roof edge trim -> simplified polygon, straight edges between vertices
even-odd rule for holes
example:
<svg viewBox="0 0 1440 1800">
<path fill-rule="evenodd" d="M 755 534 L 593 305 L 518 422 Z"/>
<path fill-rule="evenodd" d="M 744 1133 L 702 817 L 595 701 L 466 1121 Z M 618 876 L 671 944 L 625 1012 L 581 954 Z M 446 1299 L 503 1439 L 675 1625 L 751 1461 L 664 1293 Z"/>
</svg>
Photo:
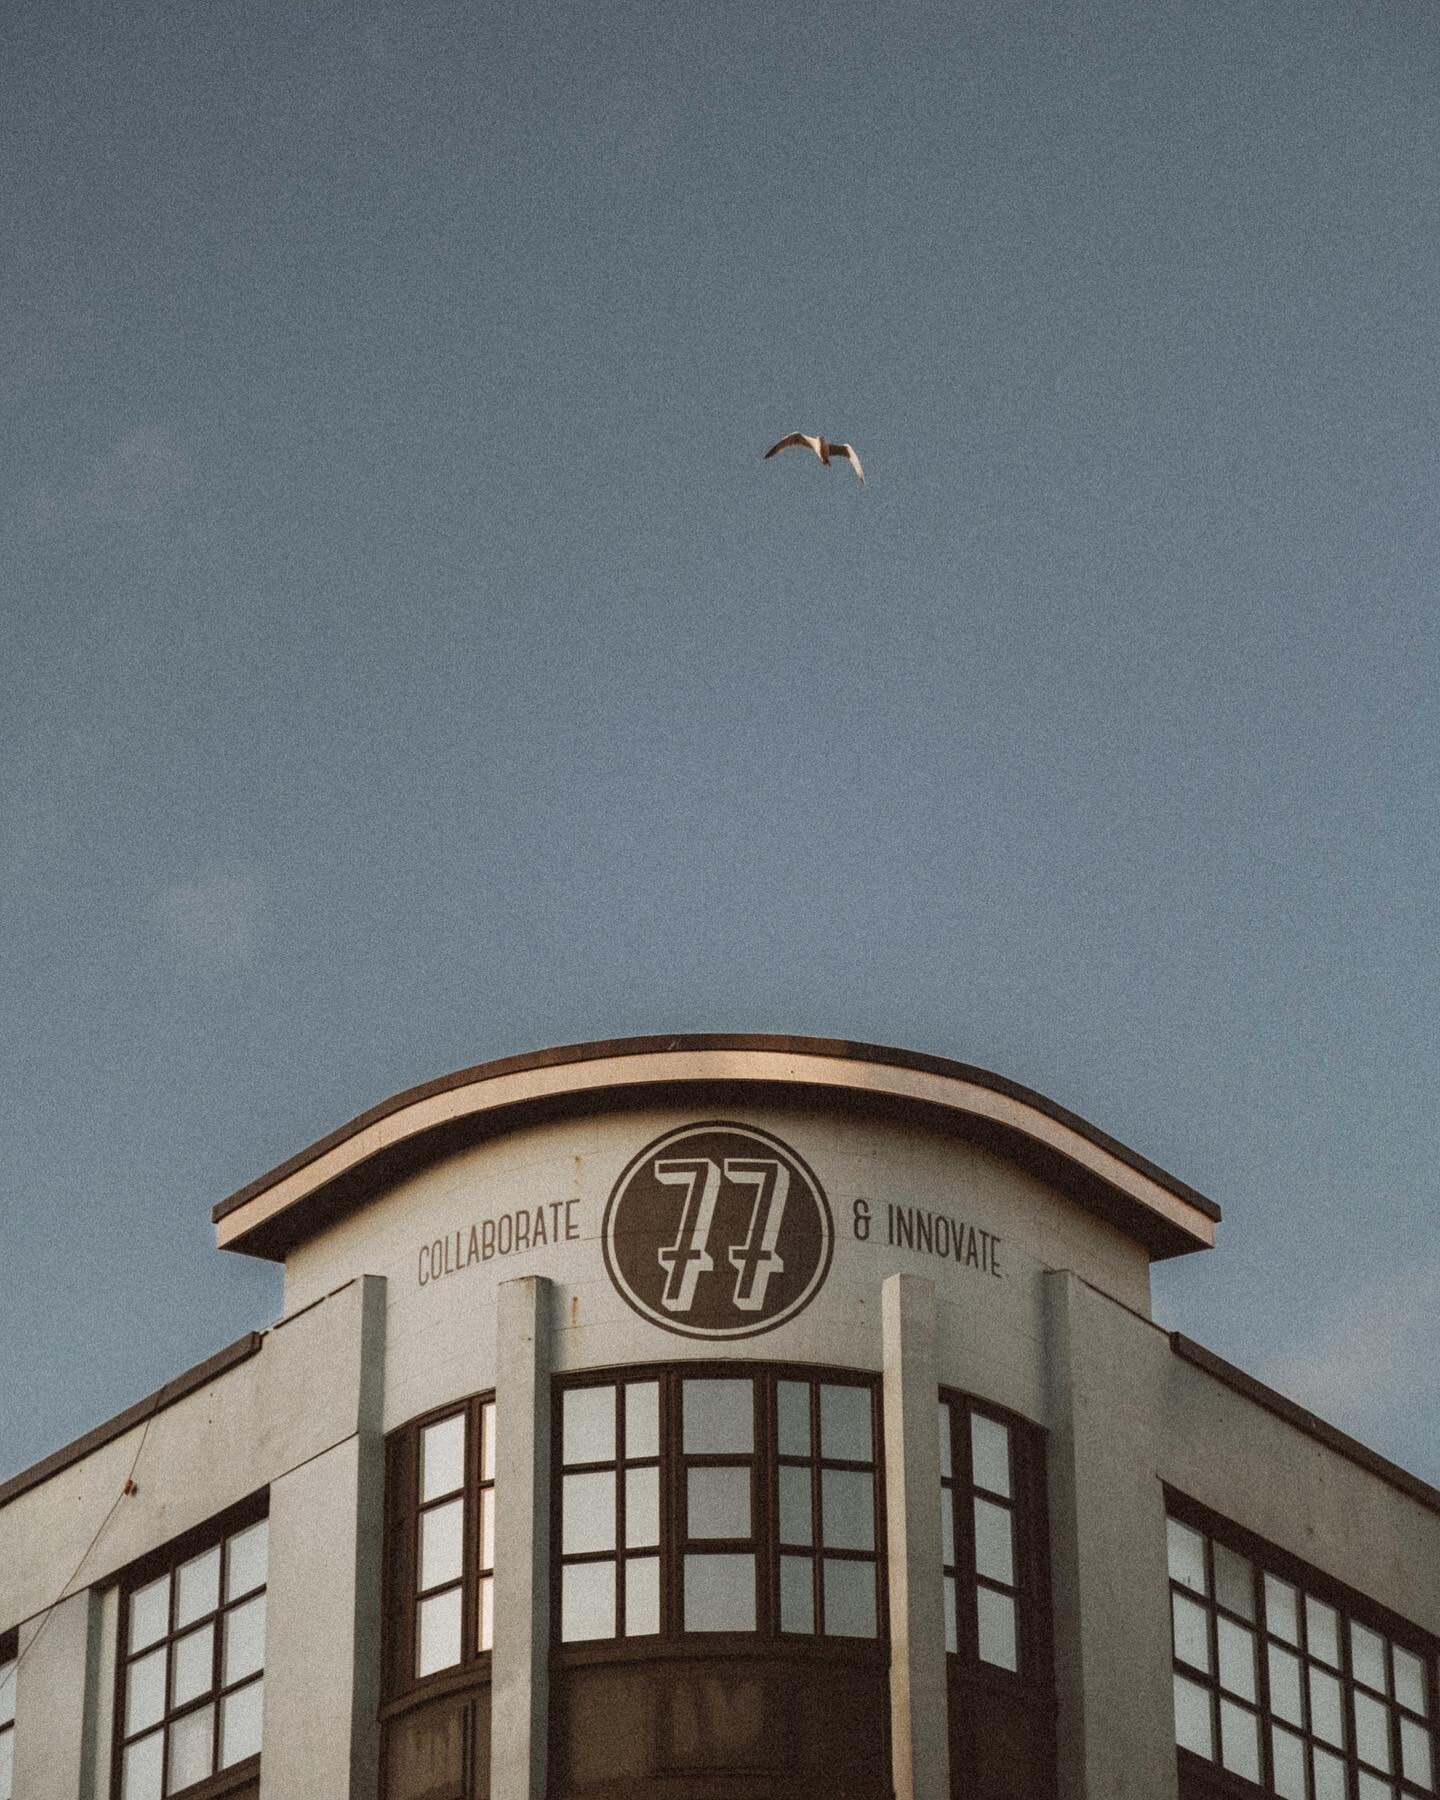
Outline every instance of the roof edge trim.
<svg viewBox="0 0 1440 1800">
<path fill-rule="evenodd" d="M 1214 1202 L 1067 1109 L 1004 1076 L 942 1057 L 860 1042 L 772 1034 L 687 1034 L 628 1038 L 570 1045 L 479 1064 L 406 1090 L 366 1111 L 215 1205 L 212 1215 L 220 1247 L 245 1250 L 252 1235 L 383 1151 L 454 1121 L 540 1100 L 551 1101 L 613 1089 L 703 1082 L 775 1082 L 908 1099 L 975 1116 L 1045 1145 L 1121 1192 L 1144 1214 L 1195 1249 L 1212 1245 L 1220 1210 Z"/>
</svg>

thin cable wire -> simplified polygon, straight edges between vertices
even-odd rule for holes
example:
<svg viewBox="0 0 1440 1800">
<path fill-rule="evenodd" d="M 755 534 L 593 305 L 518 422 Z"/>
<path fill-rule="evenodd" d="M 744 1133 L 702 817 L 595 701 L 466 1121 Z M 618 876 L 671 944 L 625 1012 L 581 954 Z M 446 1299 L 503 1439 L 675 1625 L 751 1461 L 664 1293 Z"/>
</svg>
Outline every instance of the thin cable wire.
<svg viewBox="0 0 1440 1800">
<path fill-rule="evenodd" d="M 40 1624 L 16 1659 L 7 1680 L 18 1684 L 18 1669 L 38 1643 L 55 1610 L 68 1598 L 73 1597 L 71 1589 L 121 1503 L 135 1492 L 134 1476 L 144 1449 L 150 1426 L 159 1410 L 160 1394 L 156 1393 L 156 1402 L 146 1416 L 140 1438 L 124 1483 L 98 1527 L 56 1600 L 43 1609 Z"/>
</svg>

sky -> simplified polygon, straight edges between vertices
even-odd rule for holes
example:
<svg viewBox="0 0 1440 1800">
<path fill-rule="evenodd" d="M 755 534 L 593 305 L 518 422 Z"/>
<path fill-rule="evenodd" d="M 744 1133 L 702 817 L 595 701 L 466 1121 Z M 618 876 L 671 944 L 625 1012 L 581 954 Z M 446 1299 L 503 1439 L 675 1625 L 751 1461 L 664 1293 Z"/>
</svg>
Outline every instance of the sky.
<svg viewBox="0 0 1440 1800">
<path fill-rule="evenodd" d="M 0 1477 L 32 1462 L 279 1311 L 276 1269 L 214 1249 L 212 1204 L 386 1095 L 478 1060 L 638 1032 L 783 1031 L 892 1043 L 993 1068 L 1078 1112 L 1221 1203 L 1219 1248 L 1156 1268 L 1156 1314 L 1432 1482 L 1440 1482 L 1437 1020 L 1440 1016 L 1440 13 L 1429 0 L 995 0 L 669 4 L 13 0 L 0 14 Z M 868 480 L 797 451 L 761 460 L 792 429 L 853 441 Z"/>
</svg>

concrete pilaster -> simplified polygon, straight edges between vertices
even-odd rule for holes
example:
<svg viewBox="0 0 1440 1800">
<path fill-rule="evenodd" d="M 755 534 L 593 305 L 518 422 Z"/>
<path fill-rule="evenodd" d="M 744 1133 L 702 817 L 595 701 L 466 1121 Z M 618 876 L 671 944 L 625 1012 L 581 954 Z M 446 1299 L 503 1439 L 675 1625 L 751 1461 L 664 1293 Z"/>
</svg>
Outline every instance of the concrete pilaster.
<svg viewBox="0 0 1440 1800">
<path fill-rule="evenodd" d="M 371 1800 L 377 1791 L 384 1460 L 382 1421 L 384 1362 L 385 1281 L 368 1275 L 358 1282 L 358 1358 L 354 1434 L 282 1476 L 271 1485 L 267 1612 L 265 1717 L 262 1753 L 262 1800 L 287 1800 L 302 1794 L 347 1796 L 347 1800 Z"/>
<path fill-rule="evenodd" d="M 549 1710 L 550 1481 L 550 1376 L 549 1281 L 531 1275 L 502 1283 L 498 1289 L 496 1328 L 496 1542 L 506 1546 L 495 1573 L 492 1673 L 491 1800 L 543 1800 L 546 1786 Z"/>
<path fill-rule="evenodd" d="M 935 1291 L 932 1283 L 920 1277 L 896 1274 L 884 1280 L 882 1291 L 884 1446 L 891 1651 L 890 1681 L 894 1791 L 897 1800 L 931 1800 L 949 1793 L 949 1747 L 942 1561 Z"/>
<path fill-rule="evenodd" d="M 1051 1387 L 1048 1468 L 1058 1712 L 1060 1800 L 1175 1800 L 1177 1791 L 1163 1492 L 1156 1474 L 1153 1412 L 1129 1401 L 1129 1365 L 1134 1352 L 1128 1315 L 1067 1270 L 1045 1275 Z"/>
<path fill-rule="evenodd" d="M 61 1602 L 20 1633 L 20 1662 L 16 1684 L 17 1719 L 14 1743 L 14 1794 L 27 1800 L 90 1800 L 95 1784 L 96 1723 L 101 1642 L 101 1596 L 84 1590 Z"/>
</svg>

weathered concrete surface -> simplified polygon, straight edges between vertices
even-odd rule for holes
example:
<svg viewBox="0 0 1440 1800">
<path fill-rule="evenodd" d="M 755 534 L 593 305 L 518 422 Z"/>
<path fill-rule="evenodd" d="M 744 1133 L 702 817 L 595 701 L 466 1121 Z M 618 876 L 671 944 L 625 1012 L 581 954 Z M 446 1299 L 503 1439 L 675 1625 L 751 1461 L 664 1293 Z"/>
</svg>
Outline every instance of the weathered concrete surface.
<svg viewBox="0 0 1440 1800">
<path fill-rule="evenodd" d="M 72 1596 L 20 1634 L 20 1661 L 16 1685 L 17 1720 L 24 1719 L 15 1734 L 14 1794 L 22 1800 L 89 1800 L 95 1783 L 95 1701 L 102 1658 L 101 1600 L 87 1591 Z"/>
<path fill-rule="evenodd" d="M 949 1792 L 949 1757 L 937 1405 L 936 1312 L 934 1285 L 920 1276 L 891 1275 L 882 1285 L 884 1445 L 891 1649 L 890 1682 L 893 1770 L 896 1800 L 922 1800 Z"/>
<path fill-rule="evenodd" d="M 544 1800 L 548 1737 L 550 1446 L 550 1283 L 534 1275 L 502 1283 L 498 1291 L 495 1342 L 496 1370 L 496 1541 L 506 1549 L 496 1558 L 492 1671 L 492 1800 Z"/>
<path fill-rule="evenodd" d="M 266 1645 L 266 1697 L 261 1769 L 263 1800 L 283 1800 L 298 1794 L 336 1794 L 366 1800 L 377 1792 L 384 1480 L 383 1405 L 385 1282 L 379 1277 L 362 1277 L 359 1292 L 359 1377 L 353 1430 L 345 1440 L 279 1477 L 271 1486 Z"/>
</svg>

